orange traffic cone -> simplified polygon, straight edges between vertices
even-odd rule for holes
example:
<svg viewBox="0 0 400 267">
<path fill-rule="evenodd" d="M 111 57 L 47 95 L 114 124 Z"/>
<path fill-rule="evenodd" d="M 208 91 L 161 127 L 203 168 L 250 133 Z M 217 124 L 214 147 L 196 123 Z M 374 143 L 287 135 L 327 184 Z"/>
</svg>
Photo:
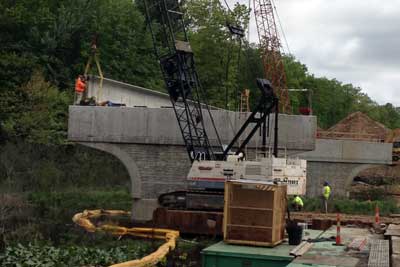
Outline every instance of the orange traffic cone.
<svg viewBox="0 0 400 267">
<path fill-rule="evenodd" d="M 378 205 L 377 205 L 376 204 L 375 211 L 375 223 L 378 224 L 380 223 L 379 207 Z"/>
<path fill-rule="evenodd" d="M 340 220 L 340 215 L 341 214 L 337 213 L 337 228 L 336 241 L 335 245 L 339 245 L 338 246 L 342 245 L 341 242 L 340 227 L 341 227 Z"/>
</svg>

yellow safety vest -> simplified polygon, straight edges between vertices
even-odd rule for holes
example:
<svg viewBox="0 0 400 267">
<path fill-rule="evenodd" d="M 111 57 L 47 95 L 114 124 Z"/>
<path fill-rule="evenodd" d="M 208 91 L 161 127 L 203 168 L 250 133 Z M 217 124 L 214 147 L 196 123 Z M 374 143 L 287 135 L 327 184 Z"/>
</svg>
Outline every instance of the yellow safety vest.
<svg viewBox="0 0 400 267">
<path fill-rule="evenodd" d="M 323 189 L 323 195 L 325 199 L 328 199 L 330 195 L 331 191 L 331 188 L 328 186 L 324 186 Z"/>
<path fill-rule="evenodd" d="M 303 207 L 304 204 L 303 203 L 302 199 L 298 196 L 293 199 L 293 203 L 294 203 L 302 207 Z"/>
</svg>

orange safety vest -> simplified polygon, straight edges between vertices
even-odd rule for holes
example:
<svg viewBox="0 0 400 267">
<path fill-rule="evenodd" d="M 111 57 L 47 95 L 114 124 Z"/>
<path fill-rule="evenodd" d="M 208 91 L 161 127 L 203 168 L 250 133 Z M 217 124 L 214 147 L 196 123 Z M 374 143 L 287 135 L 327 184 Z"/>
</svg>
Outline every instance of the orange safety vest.
<svg viewBox="0 0 400 267">
<path fill-rule="evenodd" d="M 78 93 L 83 93 L 85 91 L 86 87 L 85 81 L 84 83 L 81 79 L 82 78 L 78 78 L 76 81 L 75 86 L 75 91 Z"/>
</svg>

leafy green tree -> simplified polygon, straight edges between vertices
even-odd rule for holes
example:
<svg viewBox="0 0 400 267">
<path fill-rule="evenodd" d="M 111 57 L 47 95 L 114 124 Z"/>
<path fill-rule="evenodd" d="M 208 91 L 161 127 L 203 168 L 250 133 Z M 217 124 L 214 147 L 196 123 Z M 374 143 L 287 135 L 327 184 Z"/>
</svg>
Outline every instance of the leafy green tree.
<svg viewBox="0 0 400 267">
<path fill-rule="evenodd" d="M 45 0 L 35 1 L 31 0 L 11 1 L 1 0 L 0 6 L 0 124 L 6 124 L 5 132 L 14 129 L 10 136 L 20 135 L 24 130 L 16 131 L 17 123 L 10 118 L 20 118 L 20 113 L 25 111 L 27 92 L 20 88 L 30 80 L 34 70 L 41 69 L 45 79 L 62 91 L 66 91 L 72 96 L 74 80 L 78 73 L 82 73 L 90 52 L 90 44 L 94 34 L 98 34 L 99 42 L 100 60 L 106 77 L 159 90 L 162 88 L 158 64 L 154 59 L 150 35 L 145 28 L 144 17 L 134 2 L 127 0 L 92 0 L 84 1 L 76 0 L 68 1 L 64 0 L 56 1 Z M 27 128 L 30 124 L 18 127 Z M 25 116 L 24 119 L 29 122 L 31 120 Z M 45 141 L 40 138 L 39 143 Z"/>
<path fill-rule="evenodd" d="M 234 109 L 235 97 L 238 86 L 237 78 L 238 70 L 238 66 L 239 44 L 229 32 L 226 24 L 238 25 L 245 29 L 248 23 L 248 9 L 243 5 L 237 4 L 230 12 L 222 6 L 219 0 L 199 0 L 195 1 L 189 1 L 186 6 L 188 17 L 191 45 L 194 51 L 196 60 L 197 67 L 203 87 L 207 90 L 211 105 L 225 107 L 226 101 L 226 91 L 228 94 L 228 109 Z"/>
<path fill-rule="evenodd" d="M 18 112 L 13 113 L 7 118 L 3 124 L 11 139 L 22 139 L 29 142 L 47 145 L 48 144 L 54 144 L 52 145 L 63 144 L 66 140 L 67 105 L 72 101 L 67 92 L 60 92 L 56 87 L 45 81 L 43 75 L 39 72 L 34 72 L 29 82 L 18 89 L 22 100 L 18 108 Z"/>
<path fill-rule="evenodd" d="M 153 54 L 154 52 L 150 32 L 146 30 L 145 19 L 136 4 L 132 4 L 132 1 L 124 0 L 115 1 L 109 0 L 98 0 L 99 3 L 94 10 L 92 26 L 92 32 L 98 32 L 100 56 L 104 73 L 107 77 L 133 84 L 158 90 L 164 90 L 159 66 Z M 89 43 L 86 43 L 86 49 L 84 49 L 82 58 L 88 58 Z"/>
</svg>

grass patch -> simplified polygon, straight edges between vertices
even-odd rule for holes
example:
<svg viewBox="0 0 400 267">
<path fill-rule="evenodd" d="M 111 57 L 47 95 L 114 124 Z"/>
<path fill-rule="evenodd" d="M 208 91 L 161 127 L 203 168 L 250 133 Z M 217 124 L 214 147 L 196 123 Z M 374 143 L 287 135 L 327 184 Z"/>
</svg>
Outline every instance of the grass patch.
<svg viewBox="0 0 400 267">
<path fill-rule="evenodd" d="M 375 215 L 375 207 L 378 206 L 382 216 L 386 216 L 394 213 L 398 213 L 399 209 L 396 204 L 395 200 L 390 200 L 368 201 L 364 201 L 344 199 L 335 199 L 333 202 L 333 206 L 334 212 L 339 212 L 347 214 L 356 214 Z"/>
<path fill-rule="evenodd" d="M 19 194 L 19 199 L 24 205 L 20 207 L 12 204 L 13 202 L 8 203 L 3 208 L 9 213 L 1 223 L 4 230 L 3 235 L 3 239 L 6 244 L 13 244 L 20 243 L 25 245 L 33 241 L 46 241 L 55 245 L 75 243 L 80 244 L 85 242 L 89 243 L 94 240 L 85 240 L 85 235 L 81 229 L 73 224 L 72 219 L 73 215 L 86 209 L 113 209 L 130 210 L 131 206 L 131 198 L 128 190 L 115 189 L 111 189 L 107 191 L 93 190 L 86 190 L 85 189 L 60 192 L 33 192 L 25 194 Z M 131 218 L 123 218 L 123 220 L 129 222 Z"/>
<path fill-rule="evenodd" d="M 399 213 L 400 211 L 399 207 L 397 207 L 396 203 L 393 199 L 389 199 L 373 201 L 363 200 L 359 200 L 335 198 L 328 201 L 328 212 L 338 212 L 346 214 L 371 215 L 375 215 L 375 208 L 377 204 L 380 210 L 380 214 L 384 216 L 394 213 Z M 321 198 L 316 198 L 303 197 L 304 207 L 304 211 L 315 212 L 322 212 L 322 202 Z M 292 199 L 288 202 L 291 203 Z"/>
<path fill-rule="evenodd" d="M 65 215 L 69 216 L 74 213 L 82 211 L 86 209 L 111 209 L 130 210 L 132 202 L 129 192 L 127 190 L 115 189 L 111 189 L 108 191 L 90 190 L 86 191 L 82 190 L 77 190 L 62 192 L 33 192 L 28 195 L 28 200 L 36 209 L 40 216 L 49 217 L 51 218 Z"/>
</svg>

